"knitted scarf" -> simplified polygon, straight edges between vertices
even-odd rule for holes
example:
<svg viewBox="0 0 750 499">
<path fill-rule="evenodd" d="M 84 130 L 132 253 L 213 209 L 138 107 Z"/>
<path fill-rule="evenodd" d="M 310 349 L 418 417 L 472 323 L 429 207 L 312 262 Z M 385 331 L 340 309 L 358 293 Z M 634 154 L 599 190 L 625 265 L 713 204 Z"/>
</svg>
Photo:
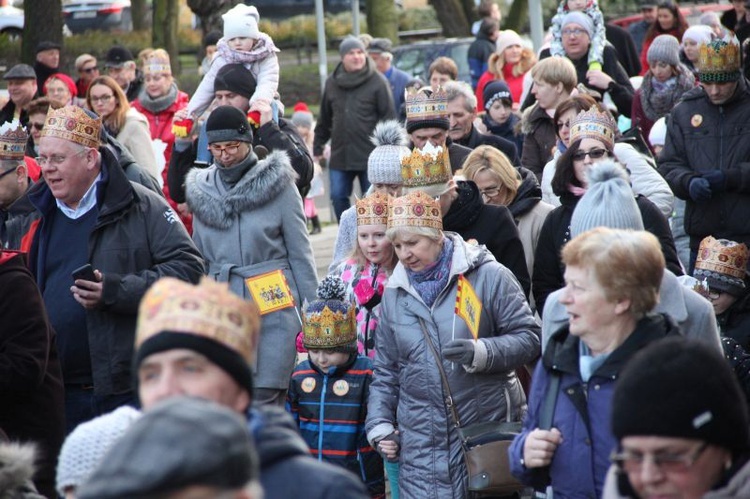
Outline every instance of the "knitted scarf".
<svg viewBox="0 0 750 499">
<path fill-rule="evenodd" d="M 226 64 L 240 63 L 241 64 L 248 64 L 263 60 L 279 51 L 270 36 L 264 33 L 260 33 L 252 49 L 248 52 L 235 50 L 231 49 L 224 38 L 220 39 L 217 45 L 217 51 L 224 60 Z"/>
<path fill-rule="evenodd" d="M 175 83 L 173 82 L 168 91 L 165 95 L 158 97 L 152 97 L 146 92 L 145 85 L 137 98 L 143 107 L 152 113 L 157 114 L 169 108 L 176 100 L 178 93 L 178 89 Z"/>
<path fill-rule="evenodd" d="M 685 92 L 687 92 L 695 86 L 695 79 L 689 69 L 680 63 L 677 67 L 679 72 L 677 76 L 672 77 L 665 82 L 657 82 L 650 71 L 645 75 L 640 89 L 641 89 L 640 101 L 645 115 L 651 121 L 655 121 L 669 113 Z"/>
<path fill-rule="evenodd" d="M 252 167 L 258 162 L 258 158 L 255 153 L 251 150 L 247 157 L 237 164 L 230 167 L 226 167 L 217 160 L 214 161 L 218 168 L 219 177 L 227 188 L 232 188 L 245 174 Z"/>
<path fill-rule="evenodd" d="M 409 281 L 419 294 L 422 299 L 428 307 L 432 307 L 439 293 L 446 285 L 449 278 L 454 245 L 451 239 L 444 237 L 443 242 L 443 247 L 436 262 L 421 271 L 414 271 L 406 270 Z"/>
</svg>

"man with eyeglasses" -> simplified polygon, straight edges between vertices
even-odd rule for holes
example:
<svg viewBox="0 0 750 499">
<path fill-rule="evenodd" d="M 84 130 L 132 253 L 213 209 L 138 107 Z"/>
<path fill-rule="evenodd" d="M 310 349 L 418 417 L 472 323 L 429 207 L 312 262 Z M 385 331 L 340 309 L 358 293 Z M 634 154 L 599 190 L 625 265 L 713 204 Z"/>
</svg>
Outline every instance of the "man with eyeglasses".
<svg viewBox="0 0 750 499">
<path fill-rule="evenodd" d="M 656 2 L 653 0 L 640 0 L 640 11 L 643 16 L 641 20 L 632 24 L 627 28 L 636 46 L 638 53 L 641 52 L 646 33 L 656 20 L 657 12 Z"/>
<path fill-rule="evenodd" d="M 17 64 L 4 74 L 3 78 L 7 83 L 9 97 L 9 101 L 0 111 L 0 124 L 16 120 L 20 121 L 25 126 L 28 122 L 28 114 L 25 109 L 31 101 L 35 98 L 37 91 L 37 76 L 33 68 L 26 64 Z"/>
<path fill-rule="evenodd" d="M 76 106 L 67 106 L 49 112 L 41 135 L 38 160 L 44 178 L 29 190 L 27 197 L 40 216 L 25 238 L 29 241 L 29 267 L 35 275 L 54 328 L 65 382 L 65 403 L 67 431 L 71 431 L 80 423 L 124 405 L 136 404 L 130 372 L 138 302 L 151 284 L 163 275 L 195 283 L 204 272 L 202 257 L 181 222 L 162 196 L 128 179 L 111 149 L 101 142 L 102 124 L 100 118 Z"/>
<path fill-rule="evenodd" d="M 76 86 L 78 91 L 78 95 L 85 98 L 90 83 L 100 74 L 97 64 L 97 60 L 92 54 L 82 54 L 75 59 L 75 67 L 79 77 L 76 81 Z"/>
</svg>

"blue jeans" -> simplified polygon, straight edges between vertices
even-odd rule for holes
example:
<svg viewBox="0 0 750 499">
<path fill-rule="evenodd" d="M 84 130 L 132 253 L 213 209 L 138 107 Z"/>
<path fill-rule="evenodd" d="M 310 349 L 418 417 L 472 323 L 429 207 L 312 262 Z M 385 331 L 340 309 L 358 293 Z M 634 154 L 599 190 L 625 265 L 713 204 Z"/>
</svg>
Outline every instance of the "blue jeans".
<svg viewBox="0 0 750 499">
<path fill-rule="evenodd" d="M 127 405 L 138 407 L 135 395 L 132 391 L 122 394 L 99 396 L 95 395 L 92 387 L 77 384 L 73 385 L 65 384 L 65 405 L 66 427 L 66 435 L 71 433 L 78 425 L 94 418 L 112 411 L 120 406 Z"/>
<path fill-rule="evenodd" d="M 330 195 L 337 221 L 340 220 L 341 214 L 351 206 L 349 199 L 353 191 L 353 183 L 355 178 L 359 178 L 360 187 L 363 194 L 366 193 L 370 186 L 366 171 L 349 171 L 329 169 L 330 187 Z"/>
</svg>

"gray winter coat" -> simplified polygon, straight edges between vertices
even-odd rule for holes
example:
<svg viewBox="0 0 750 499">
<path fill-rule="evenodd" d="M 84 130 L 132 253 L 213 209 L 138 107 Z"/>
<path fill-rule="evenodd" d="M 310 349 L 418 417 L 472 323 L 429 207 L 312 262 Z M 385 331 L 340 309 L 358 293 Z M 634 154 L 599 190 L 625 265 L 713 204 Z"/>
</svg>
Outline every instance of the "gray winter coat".
<svg viewBox="0 0 750 499">
<path fill-rule="evenodd" d="M 376 356 L 374 360 L 374 380 L 371 384 L 366 427 L 371 444 L 393 432 L 397 422 L 401 437 L 399 486 L 402 497 L 417 498 L 467 498 L 467 474 L 458 437 L 444 402 L 445 398 L 435 358 L 425 342 L 418 318 L 423 319 L 438 352 L 453 338 L 472 338 L 464 320 L 457 318 L 453 329 L 458 275 L 462 274 L 468 279 L 483 303 L 477 349 L 473 365 L 468 367 L 442 360 L 461 422 L 466 425 L 487 421 L 520 420 L 526 409 L 526 399 L 514 371 L 540 355 L 539 328 L 524 297 L 521 287 L 508 269 L 497 262 L 484 247 L 468 245 L 455 233 L 445 232 L 454 243 L 449 283 L 439 294 L 433 306 L 428 308 L 410 284 L 404 267 L 399 263 L 389 280 L 381 304 L 381 316 L 376 335 Z"/>
<path fill-rule="evenodd" d="M 220 179 L 216 165 L 204 169 L 194 168 L 189 172 L 186 182 L 186 199 L 194 215 L 193 239 L 206 260 L 209 276 L 221 282 L 228 282 L 233 292 L 247 299 L 252 299 L 244 279 L 281 269 L 293 294 L 296 307 L 300 307 L 304 300 L 314 300 L 317 283 L 317 277 L 300 195 L 294 183 L 295 173 L 285 152 L 277 151 L 255 164 L 232 188 L 227 188 Z M 286 308 L 263 316 L 255 376 L 256 387 L 279 389 L 287 389 L 296 354 L 295 338 L 302 325 L 294 308 Z"/>
</svg>

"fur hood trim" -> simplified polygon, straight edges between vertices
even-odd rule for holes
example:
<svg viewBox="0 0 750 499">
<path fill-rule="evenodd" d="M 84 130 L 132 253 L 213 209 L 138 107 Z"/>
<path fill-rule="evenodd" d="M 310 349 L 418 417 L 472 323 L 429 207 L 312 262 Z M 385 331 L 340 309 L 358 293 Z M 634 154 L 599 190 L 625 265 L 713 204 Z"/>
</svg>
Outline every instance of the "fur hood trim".
<svg viewBox="0 0 750 499">
<path fill-rule="evenodd" d="M 535 122 L 542 117 L 534 115 L 538 113 L 540 109 L 538 103 L 533 104 L 535 105 L 530 106 L 523 111 L 521 117 L 521 130 L 523 134 L 530 134 L 534 130 Z M 546 112 L 542 110 L 542 114 L 543 112 L 546 116 Z"/>
<path fill-rule="evenodd" d="M 0 445 L 0 498 L 9 497 L 14 497 L 14 493 L 26 486 L 33 476 L 35 469 L 36 448 L 32 445 L 15 443 L 4 443 Z"/>
<path fill-rule="evenodd" d="M 206 169 L 194 168 L 189 172 L 186 181 L 186 199 L 194 214 L 200 221 L 213 228 L 226 229 L 230 227 L 239 213 L 255 209 L 268 203 L 290 186 L 294 187 L 297 176 L 292 167 L 287 153 L 283 151 L 274 151 L 255 165 L 242 177 L 238 183 L 226 192 L 219 186 L 222 182 L 219 176 L 218 168 L 215 164 Z"/>
</svg>

